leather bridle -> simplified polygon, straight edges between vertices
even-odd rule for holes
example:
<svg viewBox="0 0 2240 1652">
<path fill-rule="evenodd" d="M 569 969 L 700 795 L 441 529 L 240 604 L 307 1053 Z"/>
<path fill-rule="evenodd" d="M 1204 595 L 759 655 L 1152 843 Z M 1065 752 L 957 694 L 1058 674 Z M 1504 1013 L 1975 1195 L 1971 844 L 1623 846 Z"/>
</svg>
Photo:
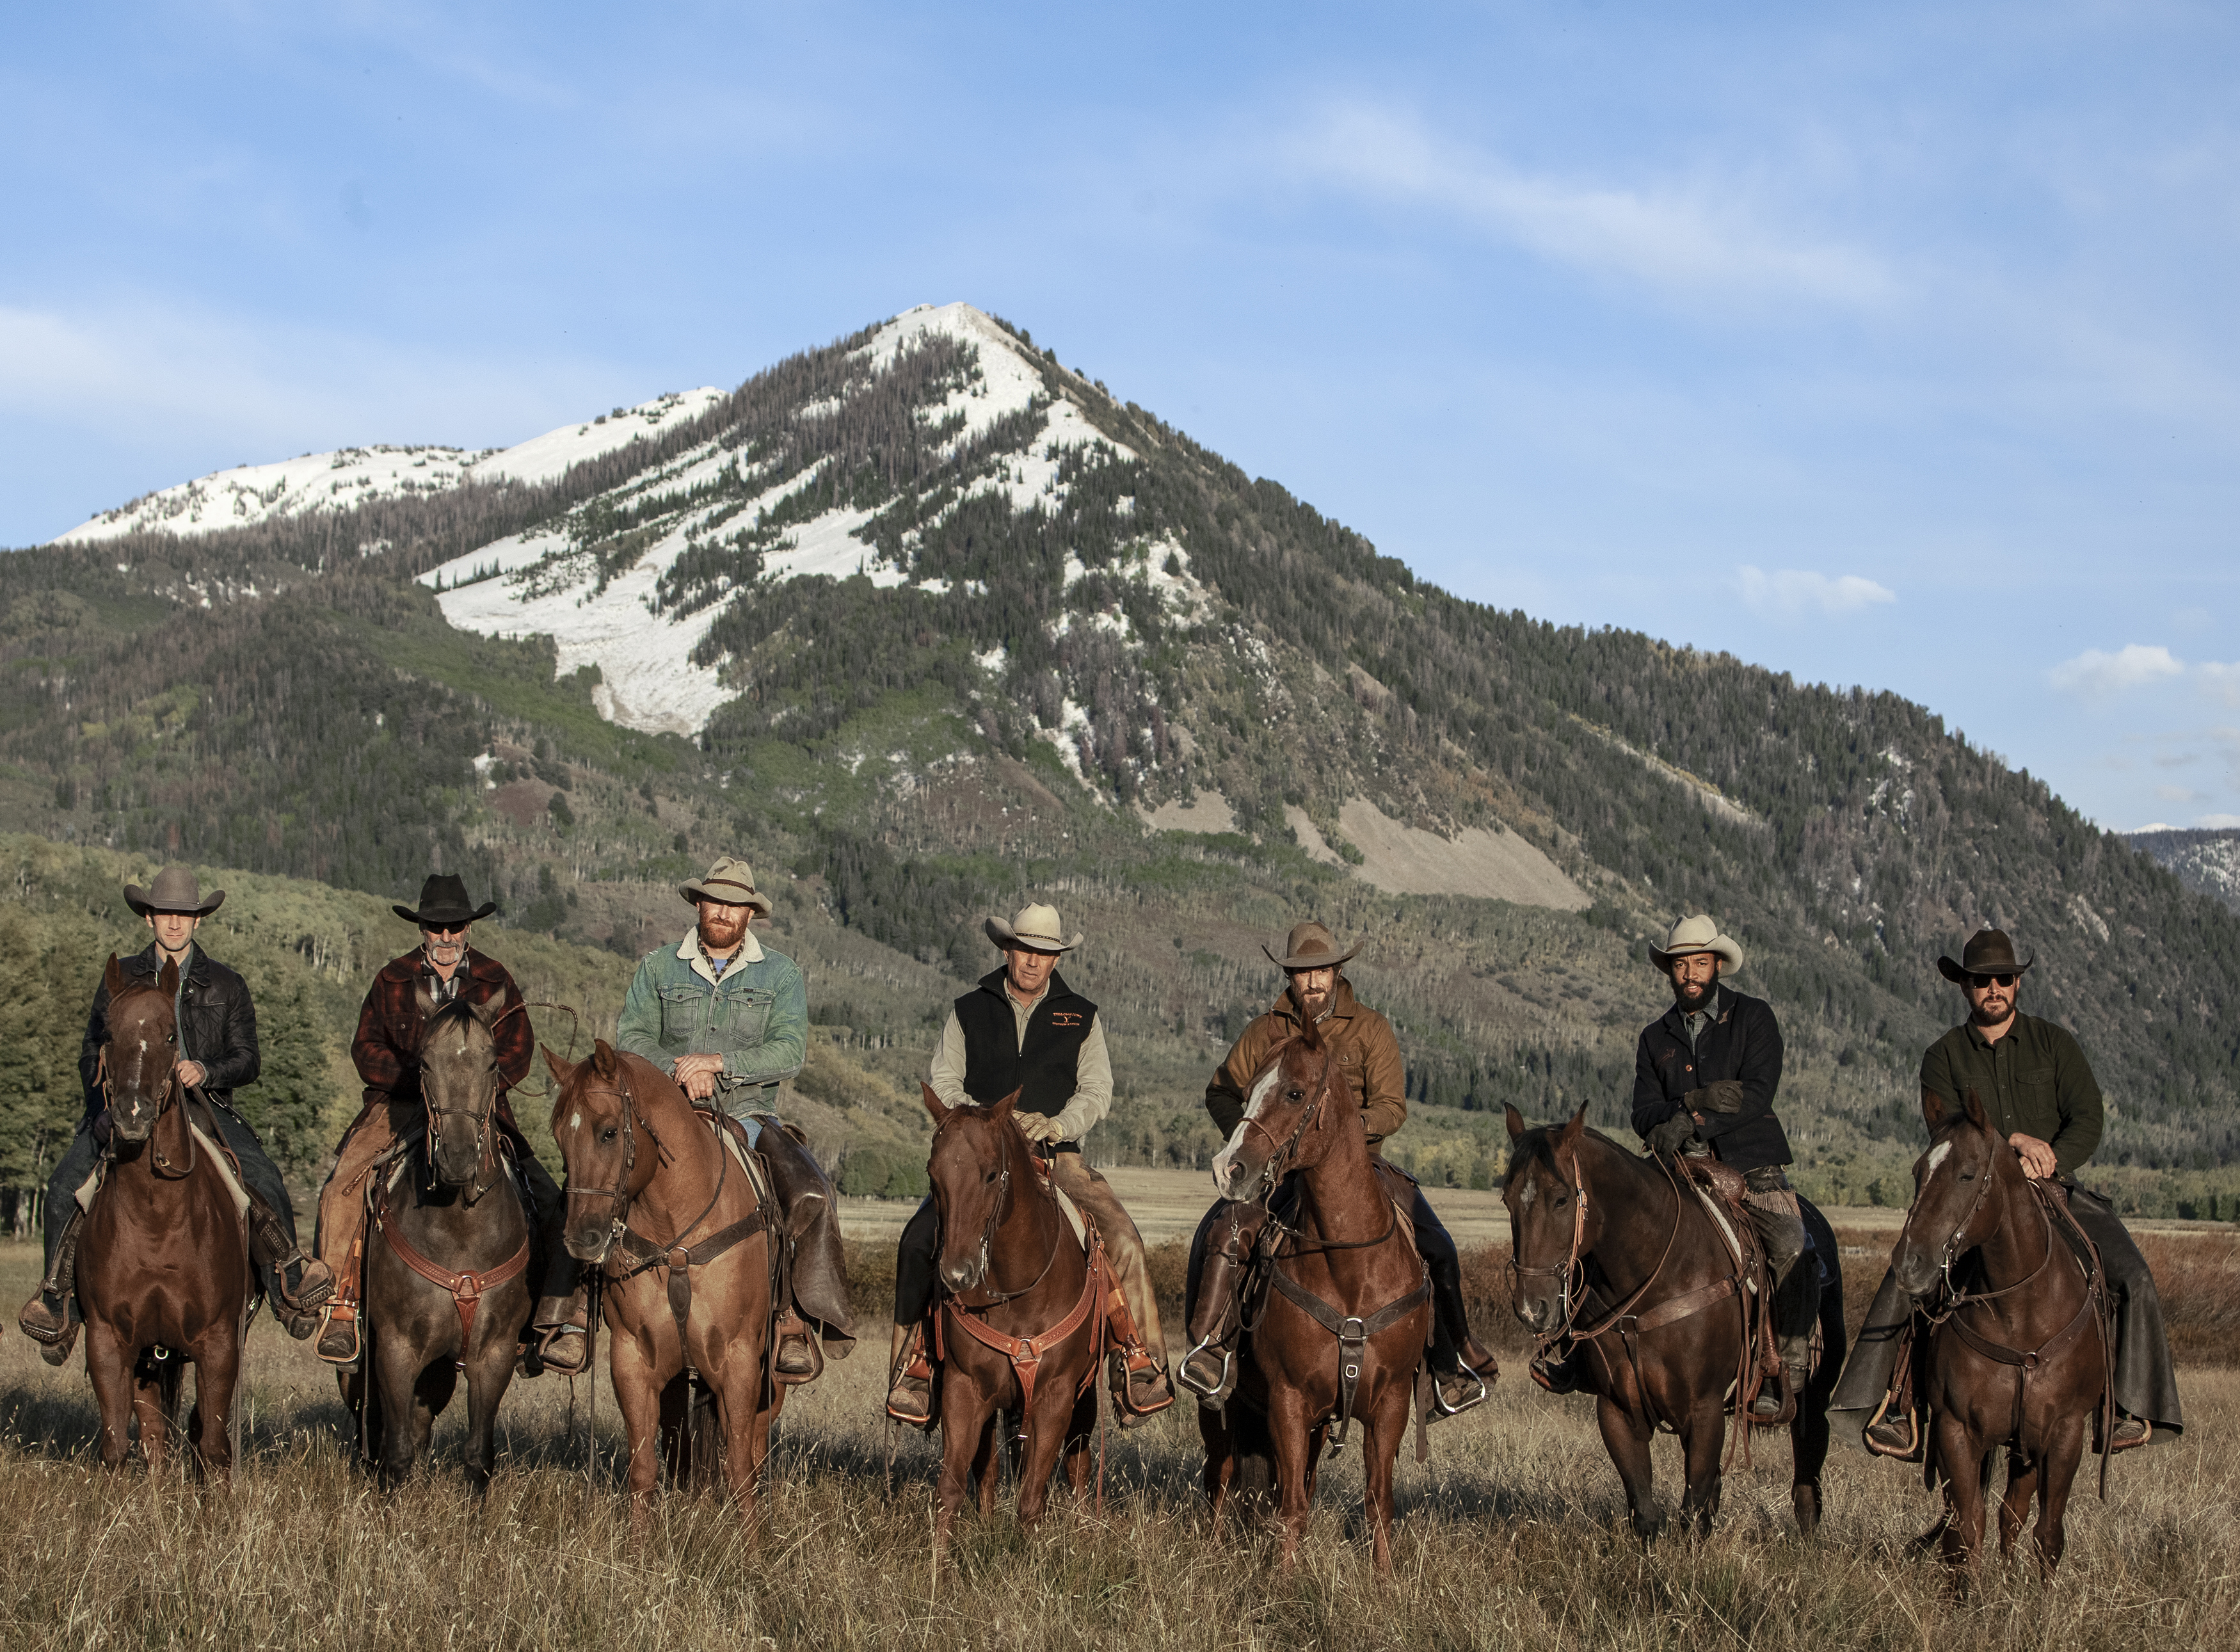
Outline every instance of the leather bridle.
<svg viewBox="0 0 2240 1652">
<path fill-rule="evenodd" d="M 577 1226 L 576 1211 L 579 1201 L 607 1200 L 610 1222 L 609 1247 L 627 1231 L 630 1206 L 637 1190 L 631 1186 L 637 1162 L 637 1131 L 642 1128 L 661 1157 L 668 1156 L 659 1137 L 638 1110 L 627 1079 L 619 1070 L 612 1089 L 597 1089 L 587 1084 L 578 1096 L 603 1094 L 620 1101 L 623 1152 L 616 1181 L 612 1188 L 568 1189 L 566 1196 L 569 1206 L 568 1227 Z M 724 1171 L 719 1170 L 717 1197 L 720 1199 Z M 689 1235 L 690 1226 L 681 1231 Z"/>
<path fill-rule="evenodd" d="M 1512 1303 L 1524 1278 L 1561 1276 L 1558 1299 L 1563 1311 L 1559 1322 L 1550 1330 L 1536 1333 L 1535 1357 L 1544 1356 L 1550 1349 L 1567 1339 L 1574 1342 L 1595 1340 L 1622 1323 L 1657 1281 L 1677 1239 L 1684 1208 L 1681 1189 L 1670 1165 L 1658 1155 L 1656 1160 L 1670 1184 L 1674 1200 L 1672 1225 L 1657 1262 L 1642 1283 L 1592 1329 L 1580 1329 L 1576 1323 L 1586 1295 L 1584 1242 L 1590 1201 L 1576 1142 L 1571 1148 L 1569 1186 L 1573 1203 L 1572 1235 L 1568 1256 L 1559 1267 L 1535 1267 L 1523 1264 L 1513 1250 L 1507 1267 L 1513 1276 Z M 1560 1173 L 1563 1167 L 1551 1148 L 1550 1158 Z"/>
<path fill-rule="evenodd" d="M 983 1222 L 979 1242 L 980 1271 L 977 1280 L 963 1292 L 950 1293 L 949 1299 L 961 1307 L 981 1311 L 1028 1295 L 1042 1283 L 1057 1260 L 1062 1245 L 1063 1222 L 1055 1224 L 1050 1251 L 1031 1282 L 1017 1290 L 997 1291 L 988 1285 L 992 1256 L 993 1241 L 1008 1210 L 1013 1186 L 1008 1149 L 999 1149 L 1003 1156 L 989 1213 Z M 983 1300 L 965 1301 L 967 1293 L 978 1293 Z M 961 1108 L 952 1110 L 951 1118 L 964 1110 Z"/>
</svg>

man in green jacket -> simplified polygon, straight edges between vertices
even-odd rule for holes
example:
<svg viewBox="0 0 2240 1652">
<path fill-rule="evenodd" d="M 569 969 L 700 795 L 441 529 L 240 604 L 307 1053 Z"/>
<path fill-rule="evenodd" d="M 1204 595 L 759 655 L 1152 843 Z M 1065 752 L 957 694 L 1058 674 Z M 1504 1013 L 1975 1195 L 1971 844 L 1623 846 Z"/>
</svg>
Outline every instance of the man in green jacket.
<svg viewBox="0 0 2240 1652">
<path fill-rule="evenodd" d="M 697 923 L 678 943 L 647 954 L 632 980 L 619 1021 L 616 1044 L 671 1074 L 695 1106 L 738 1119 L 767 1166 L 794 1248 L 790 1270 L 792 1299 L 778 1311 L 777 1369 L 781 1381 L 806 1382 L 822 1370 L 822 1357 L 809 1323 L 816 1321 L 836 1356 L 844 1356 L 854 1346 L 834 1191 L 820 1167 L 775 1111 L 778 1085 L 802 1068 L 808 1034 L 804 976 L 790 957 L 763 947 L 750 929 L 751 919 L 771 912 L 745 860 L 723 856 L 703 878 L 681 885 L 679 893 L 696 910 Z M 546 1323 L 546 1309 L 580 1316 L 586 1310 L 580 1299 L 540 1305 L 539 1324 Z"/>
<path fill-rule="evenodd" d="M 2010 936 L 1997 929 L 1983 929 L 1969 938 L 1959 962 L 1940 956 L 1938 970 L 1961 989 L 1969 1016 L 1929 1047 L 1920 1069 L 1923 1094 L 1956 1109 L 1970 1089 L 1977 1095 L 1990 1126 L 2005 1136 L 2030 1180 L 2051 1182 L 2063 1190 L 2071 1215 L 2098 1250 L 2115 1305 L 2117 1339 L 2113 1383 L 2119 1418 L 2111 1444 L 2119 1450 L 2177 1435 L 2183 1420 L 2158 1294 L 2147 1264 L 2107 1200 L 2076 1184 L 2074 1176 L 2097 1148 L 2103 1128 L 2103 1099 L 2083 1052 L 2067 1029 L 2018 1010 L 2019 983 L 2036 959 L 2018 963 Z M 1882 1405 L 1896 1372 L 1899 1340 L 1915 1307 L 1891 1270 L 1886 1275 L 1830 1402 L 1830 1424 L 1840 1439 L 1862 1439 L 1872 1452 L 1911 1459 L 1923 1445 L 1912 1420 Z"/>
</svg>

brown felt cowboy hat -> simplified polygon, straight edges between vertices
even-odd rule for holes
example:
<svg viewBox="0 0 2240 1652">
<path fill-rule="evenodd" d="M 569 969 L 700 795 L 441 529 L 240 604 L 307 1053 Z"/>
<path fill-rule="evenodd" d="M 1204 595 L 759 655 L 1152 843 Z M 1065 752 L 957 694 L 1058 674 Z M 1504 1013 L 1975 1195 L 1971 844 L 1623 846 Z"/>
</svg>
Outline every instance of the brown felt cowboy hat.
<svg viewBox="0 0 2240 1652">
<path fill-rule="evenodd" d="M 161 869 L 146 889 L 130 883 L 123 887 L 124 896 L 135 914 L 144 917 L 157 913 L 205 916 L 219 909 L 226 896 L 223 890 L 215 892 L 206 902 L 200 897 L 197 877 L 190 869 L 174 865 Z"/>
<path fill-rule="evenodd" d="M 1337 967 L 1351 958 L 1359 949 L 1360 943 L 1342 951 L 1328 928 L 1317 922 L 1308 921 L 1294 925 L 1286 936 L 1284 955 L 1279 956 L 1263 943 L 1263 950 L 1271 960 L 1286 971 Z"/>
<path fill-rule="evenodd" d="M 1019 909 L 1010 922 L 991 916 L 985 920 L 983 928 L 990 939 L 1000 949 L 1014 947 L 1041 953 L 1059 954 L 1079 947 L 1085 937 L 1083 932 L 1076 931 L 1070 939 L 1064 937 L 1058 911 L 1052 906 L 1031 903 Z"/>
<path fill-rule="evenodd" d="M 717 858 L 703 878 L 680 885 L 679 892 L 685 901 L 696 904 L 703 900 L 726 904 L 748 906 L 767 917 L 772 911 L 772 903 L 757 890 L 749 863 L 741 858 L 724 855 Z"/>
<path fill-rule="evenodd" d="M 463 879 L 456 875 L 437 874 L 426 878 L 420 894 L 418 909 L 397 903 L 391 907 L 397 916 L 423 929 L 450 929 L 476 922 L 497 910 L 497 902 L 490 900 L 478 908 L 472 908 Z"/>
<path fill-rule="evenodd" d="M 2002 930 L 1987 927 L 1976 932 L 1966 943 L 1958 963 L 1944 955 L 1938 957 L 1937 969 L 1949 980 L 1965 986 L 1970 976 L 2006 974 L 2018 976 L 2031 968 L 2035 959 L 2017 963 L 2010 938 Z"/>
<path fill-rule="evenodd" d="M 1743 964 L 1743 953 L 1738 943 L 1723 934 L 1715 920 L 1703 914 L 1683 918 L 1671 927 L 1664 947 L 1650 946 L 1650 960 L 1659 970 L 1669 970 L 1673 958 L 1704 952 L 1715 953 L 1722 959 L 1722 975 L 1738 971 Z"/>
</svg>

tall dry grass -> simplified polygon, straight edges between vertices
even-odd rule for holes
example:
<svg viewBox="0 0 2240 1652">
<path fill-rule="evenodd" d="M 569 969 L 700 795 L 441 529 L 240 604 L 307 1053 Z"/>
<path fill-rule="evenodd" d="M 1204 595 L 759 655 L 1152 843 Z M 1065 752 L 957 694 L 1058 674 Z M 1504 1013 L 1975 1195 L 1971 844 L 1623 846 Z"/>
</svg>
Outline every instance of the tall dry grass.
<svg viewBox="0 0 2240 1652">
<path fill-rule="evenodd" d="M 1839 1451 L 1828 1476 L 1829 1518 L 1818 1540 L 1798 1541 L 1788 1525 L 1786 1441 L 1762 1439 L 1756 1469 L 1730 1477 L 1717 1532 L 1644 1549 L 1624 1531 L 1621 1495 L 1583 1399 L 1554 1400 L 1510 1375 L 1488 1408 L 1434 1429 L 1432 1463 L 1401 1466 L 1394 1582 L 1372 1576 L 1357 1517 L 1358 1459 L 1349 1453 L 1329 1473 L 1301 1565 L 1287 1575 L 1266 1541 L 1209 1544 L 1198 1509 L 1197 1429 L 1179 1407 L 1142 1431 L 1110 1436 L 1103 1514 L 1064 1504 L 1031 1536 L 1005 1515 L 960 1523 L 951 1576 L 937 1596 L 928 1588 L 933 1445 L 877 1421 L 882 1369 L 869 1347 L 790 1404 L 765 1479 L 765 1536 L 750 1549 L 730 1509 L 714 1499 L 670 1498 L 643 1546 L 631 1543 L 620 1496 L 617 1416 L 602 1394 L 596 1448 L 567 1431 L 567 1387 L 549 1378 L 516 1387 L 501 1424 L 502 1462 L 485 1504 L 469 1498 L 456 1466 L 459 1423 L 447 1419 L 432 1475 L 386 1500 L 346 1466 L 331 1379 L 304 1351 L 260 1324 L 250 1349 L 247 1453 L 229 1495 L 136 1472 L 109 1476 L 90 1458 L 95 1412 L 82 1369 L 49 1370 L 20 1336 L 0 1341 L 0 1618 L 10 1644 L 34 1647 L 797 1647 L 1430 1648 L 1503 1647 L 2117 1648 L 2240 1645 L 2240 1471 L 2223 1443 L 2240 1413 L 2240 1376 L 2197 1366 L 2185 1374 L 2192 1427 L 2182 1441 L 2118 1462 L 2108 1505 L 2083 1497 L 2072 1508 L 2070 1553 L 2057 1587 L 2041 1589 L 2032 1566 L 1990 1562 L 1973 1598 L 1956 1601 L 1938 1569 L 1905 1549 L 1934 1509 L 1911 1471 Z M 0 1247 L 0 1300 L 13 1304 L 30 1285 L 34 1258 Z M 1657 1461 L 1669 1495 L 1677 1463 L 1669 1442 Z"/>
</svg>

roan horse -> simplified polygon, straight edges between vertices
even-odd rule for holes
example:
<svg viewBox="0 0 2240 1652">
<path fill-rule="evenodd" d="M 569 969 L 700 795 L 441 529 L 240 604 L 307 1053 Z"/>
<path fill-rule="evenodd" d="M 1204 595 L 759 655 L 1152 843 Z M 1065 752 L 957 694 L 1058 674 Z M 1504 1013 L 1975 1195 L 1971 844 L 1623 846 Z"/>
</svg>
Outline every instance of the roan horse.
<svg viewBox="0 0 2240 1652">
<path fill-rule="evenodd" d="M 2057 1233 L 2047 1204 L 2060 1196 L 2031 1184 L 2010 1145 L 1988 1124 L 1980 1100 L 1971 1089 L 1960 1109 L 1924 1091 L 1923 1109 L 1933 1142 L 1916 1167 L 1917 1192 L 1891 1258 L 1899 1283 L 1934 1316 L 1923 1399 L 1932 1417 L 1927 1463 L 1943 1486 L 1945 1511 L 1921 1542 L 1941 1538 L 1943 1556 L 1953 1568 L 1974 1568 L 1982 1540 L 1992 1453 L 2003 1443 L 2009 1449 L 2009 1475 L 1999 1520 L 2002 1554 L 2010 1554 L 2036 1496 L 2040 1509 L 2033 1536 L 2041 1574 L 2050 1581 L 2065 1547 L 2064 1515 L 2089 1420 L 2099 1409 L 2103 1451 L 2111 1434 L 2105 1295 L 2097 1266 L 2090 1271 Z M 1961 1262 L 1972 1254 L 1980 1286 L 1962 1284 Z"/>
<path fill-rule="evenodd" d="M 941 1232 L 937 1271 L 943 1292 L 933 1318 L 940 1355 L 939 1404 L 943 1459 L 937 1490 L 936 1566 L 970 1482 L 977 1477 L 981 1511 L 992 1512 L 996 1493 L 998 1422 L 1005 1415 L 1018 1416 L 1023 1447 L 1018 1476 L 1017 1519 L 1030 1527 L 1046 1510 L 1050 1480 L 1063 1449 L 1070 1488 L 1078 1496 L 1087 1482 L 1090 1435 L 1096 1420 L 1095 1373 L 1103 1339 L 1105 1296 L 1115 1287 L 1103 1269 L 1101 1241 L 1083 1251 L 1014 1119 L 1017 1091 L 991 1104 L 946 1107 L 929 1086 L 922 1086 L 923 1103 L 937 1122 L 927 1169 Z"/>
<path fill-rule="evenodd" d="M 1288 1172 L 1297 1173 L 1298 1201 L 1288 1222 L 1271 1215 L 1263 1230 L 1270 1284 L 1257 1322 L 1248 1322 L 1238 1349 L 1238 1386 L 1224 1409 L 1198 1411 L 1206 1457 L 1204 1484 L 1217 1531 L 1230 1495 L 1262 1496 L 1271 1452 L 1286 1565 L 1293 1561 L 1309 1518 L 1317 1467 L 1334 1422 L 1339 1449 L 1352 1421 L 1362 1426 L 1364 1494 L 1377 1570 L 1390 1574 L 1394 1462 L 1407 1428 L 1432 1318 L 1429 1276 L 1373 1166 L 1359 1118 L 1335 1083 L 1335 1054 L 1314 1023 L 1272 1051 L 1249 1089 L 1246 1113 L 1213 1165 L 1217 1190 L 1230 1201 L 1268 1200 Z"/>
<path fill-rule="evenodd" d="M 544 1049 L 557 1086 L 551 1127 L 566 1168 L 565 1244 L 572 1256 L 601 1269 L 604 1322 L 612 1336 L 610 1374 L 630 1446 L 628 1480 L 635 1527 L 646 1526 L 662 1462 L 652 1449 L 658 1431 L 674 1484 L 712 1484 L 718 1465 L 750 1533 L 757 1522 L 756 1482 L 785 1389 L 775 1380 L 771 1330 L 783 1242 L 773 1218 L 719 1132 L 731 1127 L 693 1108 L 675 1079 L 637 1056 L 615 1051 L 602 1039 L 589 1057 L 573 1067 Z M 712 1400 L 713 1430 L 704 1423 Z"/>
<path fill-rule="evenodd" d="M 1660 1424 L 1679 1436 L 1684 1455 L 1683 1520 L 1707 1531 L 1719 1507 L 1728 1406 L 1743 1407 L 1758 1351 L 1745 1340 L 1744 1291 L 1726 1244 L 1698 1198 L 1661 1159 L 1640 1156 L 1583 1125 L 1584 1106 L 1563 1126 L 1528 1129 L 1514 1107 L 1506 1109 L 1512 1151 L 1503 1194 L 1511 1218 L 1514 1311 L 1545 1350 L 1568 1342 L 1585 1387 L 1597 1394 L 1599 1431 L 1623 1484 L 1634 1531 L 1646 1540 L 1663 1524 L 1653 1493 L 1652 1439 Z M 1818 1302 L 1823 1355 L 1790 1422 L 1793 1462 L 1791 1508 L 1801 1532 L 1812 1533 L 1823 1512 L 1820 1478 L 1830 1440 L 1826 1411 L 1845 1346 L 1840 1276 L 1830 1273 Z M 1818 1210 L 1799 1201 L 1820 1256 L 1835 1257 L 1833 1236 Z"/>
<path fill-rule="evenodd" d="M 151 1469 L 160 1466 L 180 1396 L 183 1361 L 197 1366 L 197 1395 L 185 1431 L 202 1471 L 222 1483 L 230 1482 L 232 1404 L 252 1296 L 246 1224 L 212 1153 L 191 1134 L 176 1073 L 177 969 L 168 960 L 153 983 L 132 983 L 112 954 L 107 966 L 109 1042 L 101 1069 L 112 1156 L 101 1191 L 87 1214 L 80 1241 L 76 1289 L 85 1323 L 87 1366 L 101 1414 L 100 1457 L 106 1467 L 117 1468 L 127 1455 L 127 1423 L 137 1412 L 142 1453 Z"/>
<path fill-rule="evenodd" d="M 503 1162 L 495 1115 L 500 1086 L 492 1025 L 501 1009 L 496 1002 L 470 1005 L 463 996 L 439 1006 L 425 983 L 420 988 L 419 1084 L 428 1118 L 423 1143 L 403 1157 L 401 1175 L 385 1166 L 372 1179 L 363 1317 L 369 1342 L 360 1371 L 341 1374 L 346 1402 L 359 1414 L 362 1442 L 387 1487 L 410 1475 L 464 1372 L 470 1396 L 465 1459 L 470 1485 L 485 1492 L 493 1464 L 496 1416 L 514 1371 L 517 1340 L 530 1316 L 532 1236 L 514 1171 Z"/>
</svg>

